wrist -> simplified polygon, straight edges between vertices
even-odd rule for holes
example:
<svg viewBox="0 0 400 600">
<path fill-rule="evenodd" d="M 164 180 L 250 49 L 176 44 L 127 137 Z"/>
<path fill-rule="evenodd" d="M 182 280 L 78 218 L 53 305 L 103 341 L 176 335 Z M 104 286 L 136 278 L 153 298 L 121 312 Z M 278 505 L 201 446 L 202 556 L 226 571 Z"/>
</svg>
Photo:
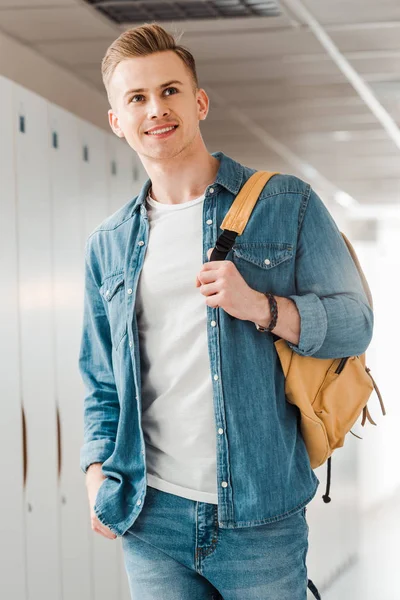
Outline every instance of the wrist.
<svg viewBox="0 0 400 600">
<path fill-rule="evenodd" d="M 256 301 L 254 305 L 254 318 L 250 319 L 255 323 L 266 328 L 269 324 L 271 320 L 271 314 L 270 307 L 268 299 L 264 294 L 260 292 L 256 292 L 257 294 Z"/>
</svg>

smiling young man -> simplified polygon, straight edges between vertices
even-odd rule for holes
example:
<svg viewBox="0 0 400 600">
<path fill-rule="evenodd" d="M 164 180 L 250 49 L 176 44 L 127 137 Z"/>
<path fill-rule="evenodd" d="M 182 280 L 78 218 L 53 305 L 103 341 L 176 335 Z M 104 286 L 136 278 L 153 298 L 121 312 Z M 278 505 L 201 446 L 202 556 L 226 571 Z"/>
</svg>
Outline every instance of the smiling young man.
<svg viewBox="0 0 400 600">
<path fill-rule="evenodd" d="M 209 154 L 198 126 L 207 116 L 210 99 L 199 86 L 193 56 L 155 23 L 124 32 L 108 49 L 101 66 L 110 104 L 109 121 L 114 134 L 124 139 L 139 156 L 149 177 L 139 195 L 96 228 L 86 243 L 85 302 L 80 368 L 87 390 L 84 406 L 85 439 L 81 452 L 81 468 L 85 473 L 93 530 L 110 539 L 121 536 L 132 599 L 199 600 L 214 598 L 229 600 L 305 600 L 308 582 L 306 564 L 309 532 L 304 508 L 315 495 L 319 481 L 312 470 L 299 427 L 298 409 L 285 400 L 283 373 L 273 343 L 280 336 L 300 355 L 324 358 L 356 355 L 364 352 L 372 336 L 372 315 L 359 276 L 335 223 L 310 185 L 290 175 L 275 175 L 264 188 L 246 228 L 224 261 L 208 261 L 223 219 L 244 183 L 255 172 L 221 153 Z M 268 328 L 272 318 L 267 292 L 272 293 L 279 314 L 272 333 L 259 331 L 256 325 Z"/>
</svg>

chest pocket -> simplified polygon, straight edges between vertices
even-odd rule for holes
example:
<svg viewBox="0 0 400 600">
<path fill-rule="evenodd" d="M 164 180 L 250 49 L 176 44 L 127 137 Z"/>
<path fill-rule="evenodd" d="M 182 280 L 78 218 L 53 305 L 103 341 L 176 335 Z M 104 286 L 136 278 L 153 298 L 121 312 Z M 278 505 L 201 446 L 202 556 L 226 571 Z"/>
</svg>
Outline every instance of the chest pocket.
<svg viewBox="0 0 400 600">
<path fill-rule="evenodd" d="M 125 282 L 124 273 L 121 273 L 107 278 L 100 288 L 100 293 L 105 301 L 108 312 L 109 321 L 113 346 L 117 348 L 127 331 L 125 300 Z"/>
<path fill-rule="evenodd" d="M 243 277 L 250 287 L 259 291 L 270 291 L 277 294 L 284 294 L 290 289 L 293 276 L 293 267 L 294 249 L 291 243 L 269 242 L 254 242 L 242 243 L 238 242 L 233 247 L 232 260 Z"/>
</svg>

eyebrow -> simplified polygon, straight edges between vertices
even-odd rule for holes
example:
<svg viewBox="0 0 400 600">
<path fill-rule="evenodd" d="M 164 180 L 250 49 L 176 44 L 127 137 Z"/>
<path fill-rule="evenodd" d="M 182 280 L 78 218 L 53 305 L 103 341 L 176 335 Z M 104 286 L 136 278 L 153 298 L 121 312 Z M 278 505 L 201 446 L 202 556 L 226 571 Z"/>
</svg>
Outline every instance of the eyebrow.
<svg viewBox="0 0 400 600">
<path fill-rule="evenodd" d="M 171 86 L 172 84 L 176 84 L 183 85 L 183 83 L 177 80 L 174 80 L 167 82 L 158 86 L 158 89 L 163 89 L 163 88 Z M 140 93 L 148 91 L 147 89 L 143 88 L 139 88 L 137 89 L 133 89 L 129 90 L 124 94 L 124 98 L 129 95 L 133 93 Z"/>
</svg>

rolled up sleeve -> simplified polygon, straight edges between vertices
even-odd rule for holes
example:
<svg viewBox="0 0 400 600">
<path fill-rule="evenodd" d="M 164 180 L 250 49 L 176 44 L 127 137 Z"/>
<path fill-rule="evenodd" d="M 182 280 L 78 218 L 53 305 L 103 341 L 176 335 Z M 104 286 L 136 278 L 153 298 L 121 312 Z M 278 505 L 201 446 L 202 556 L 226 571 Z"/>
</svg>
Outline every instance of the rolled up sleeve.
<svg viewBox="0 0 400 600">
<path fill-rule="evenodd" d="M 295 353 L 305 356 L 313 356 L 317 358 L 333 358 L 357 355 L 364 353 L 371 340 L 373 328 L 373 313 L 365 293 L 358 271 L 336 224 L 322 201 L 311 188 L 310 194 L 304 202 L 303 215 L 299 230 L 295 269 L 296 294 L 289 296 L 296 305 L 300 315 L 300 336 L 298 345 L 288 343 Z"/>
</svg>

